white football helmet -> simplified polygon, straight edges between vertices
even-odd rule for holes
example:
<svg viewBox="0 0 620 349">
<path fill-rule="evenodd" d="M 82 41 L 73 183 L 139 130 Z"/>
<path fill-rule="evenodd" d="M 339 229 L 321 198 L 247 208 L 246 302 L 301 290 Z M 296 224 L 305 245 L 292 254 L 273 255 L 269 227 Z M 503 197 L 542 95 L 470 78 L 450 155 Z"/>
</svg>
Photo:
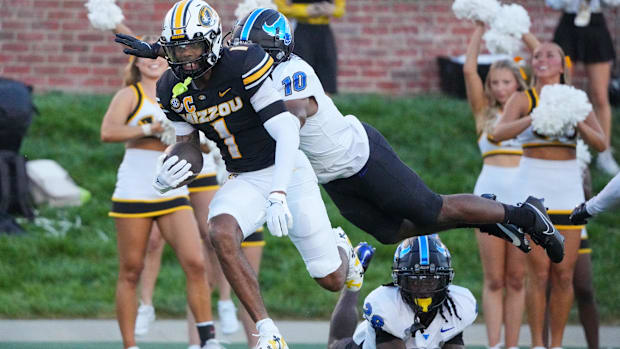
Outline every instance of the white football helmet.
<svg viewBox="0 0 620 349">
<path fill-rule="evenodd" d="M 214 9 L 203 0 L 181 0 L 174 5 L 165 16 L 160 42 L 165 51 L 168 62 L 176 76 L 183 80 L 187 77 L 197 78 L 205 74 L 219 59 L 222 46 L 222 30 L 220 17 Z"/>
</svg>

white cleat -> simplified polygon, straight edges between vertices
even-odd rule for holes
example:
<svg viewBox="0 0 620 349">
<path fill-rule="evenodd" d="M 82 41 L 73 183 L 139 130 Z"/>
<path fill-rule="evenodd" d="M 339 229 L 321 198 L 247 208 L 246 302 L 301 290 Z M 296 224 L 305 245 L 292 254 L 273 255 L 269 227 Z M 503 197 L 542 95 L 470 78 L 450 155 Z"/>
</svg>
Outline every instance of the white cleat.
<svg viewBox="0 0 620 349">
<path fill-rule="evenodd" d="M 155 320 L 155 313 L 153 305 L 146 305 L 141 303 L 140 307 L 139 305 L 135 326 L 135 330 L 134 332 L 136 336 L 142 336 L 147 334 L 150 328 L 150 326 Z"/>
<path fill-rule="evenodd" d="M 597 159 L 596 163 L 598 168 L 607 174 L 612 176 L 620 172 L 620 167 L 613 157 L 611 150 L 608 149 L 603 152 L 599 153 Z"/>
<path fill-rule="evenodd" d="M 238 331 L 240 327 L 239 325 L 239 321 L 236 314 L 236 308 L 232 300 L 228 300 L 224 301 L 218 301 L 218 313 L 220 321 L 220 330 L 225 334 L 232 334 Z"/>
<path fill-rule="evenodd" d="M 347 275 L 345 282 L 347 289 L 351 291 L 358 291 L 362 287 L 364 275 L 364 269 L 348 237 L 341 227 L 331 229 L 336 236 L 337 246 L 343 249 L 349 257 L 349 263 Z"/>
<path fill-rule="evenodd" d="M 288 349 L 288 346 L 282 337 L 278 332 L 274 334 L 264 335 L 260 335 L 258 342 L 254 349 Z"/>
<path fill-rule="evenodd" d="M 221 342 L 216 339 L 212 338 L 214 339 L 209 339 L 201 349 L 224 349 L 226 348 L 221 345 Z"/>
</svg>

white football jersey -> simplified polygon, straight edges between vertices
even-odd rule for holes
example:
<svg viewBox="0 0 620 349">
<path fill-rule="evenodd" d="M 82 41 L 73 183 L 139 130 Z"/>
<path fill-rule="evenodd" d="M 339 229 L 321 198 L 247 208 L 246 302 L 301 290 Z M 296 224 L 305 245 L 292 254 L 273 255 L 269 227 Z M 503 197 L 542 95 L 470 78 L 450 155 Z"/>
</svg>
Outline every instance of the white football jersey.
<svg viewBox="0 0 620 349">
<path fill-rule="evenodd" d="M 272 79 L 283 100 L 290 100 L 314 97 L 318 105 L 317 113 L 307 118 L 305 123 L 300 132 L 300 148 L 308 157 L 320 183 L 326 183 L 339 178 L 347 178 L 359 172 L 367 162 L 369 155 L 368 137 L 361 123 L 356 117 L 351 115 L 343 116 L 334 104 L 330 97 L 326 95 L 319 79 L 312 67 L 299 57 L 292 54 L 289 60 L 278 64 L 272 73 Z"/>
<path fill-rule="evenodd" d="M 371 292 L 366 298 L 364 304 L 364 321 L 358 325 L 352 339 L 359 345 L 363 342 L 362 349 L 376 349 L 375 334 L 376 327 L 404 341 L 406 349 L 434 349 L 441 348 L 443 344 L 461 332 L 473 322 L 477 316 L 476 300 L 469 290 L 459 286 L 449 285 L 449 294 L 453 301 L 460 319 L 453 313 L 452 316 L 444 307 L 443 314 L 447 321 L 438 313 L 424 332 L 417 331 L 415 337 L 411 337 L 409 329 L 413 324 L 415 319 L 413 310 L 403 300 L 397 287 L 389 286 L 381 286 Z"/>
</svg>

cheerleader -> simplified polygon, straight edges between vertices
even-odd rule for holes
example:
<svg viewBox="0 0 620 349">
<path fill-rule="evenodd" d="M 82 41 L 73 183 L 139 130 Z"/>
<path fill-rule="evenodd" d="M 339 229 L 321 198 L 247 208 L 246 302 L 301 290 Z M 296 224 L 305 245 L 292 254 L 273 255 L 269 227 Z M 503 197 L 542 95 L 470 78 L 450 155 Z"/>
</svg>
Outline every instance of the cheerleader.
<svg viewBox="0 0 620 349">
<path fill-rule="evenodd" d="M 477 72 L 477 60 L 485 27 L 483 22 L 478 21 L 467 50 L 465 63 L 463 67 L 467 95 L 475 120 L 479 146 L 483 160 L 483 167 L 475 186 L 474 194 L 494 193 L 499 201 L 515 205 L 523 193 L 515 190 L 513 184 L 522 152 L 521 145 L 513 138 L 499 143 L 489 139 L 488 132 L 496 122 L 510 96 L 517 91 L 525 91 L 526 85 L 519 69 L 512 60 L 495 61 L 491 66 L 484 84 Z M 522 316 L 525 305 L 525 292 L 524 281 L 526 270 L 526 255 L 506 241 L 487 234 L 483 234 L 476 228 L 476 236 L 483 268 L 484 283 L 483 290 L 483 309 L 489 348 L 499 348 L 502 323 L 505 323 L 505 343 L 507 348 L 517 347 Z M 525 41 L 532 46 L 537 45 L 537 41 L 529 32 Z"/>
<path fill-rule="evenodd" d="M 597 118 L 606 136 L 606 145 L 610 146 L 612 116 L 608 93 L 608 87 L 611 74 L 612 64 L 615 58 L 615 52 L 612 39 L 603 14 L 601 0 L 547 0 L 548 5 L 557 9 L 563 10 L 563 14 L 555 31 L 553 41 L 557 43 L 574 62 L 583 62 L 588 80 L 589 92 Z M 609 174 L 614 175 L 620 171 L 620 167 L 612 156 L 611 147 L 597 156 L 597 167 Z"/>
<path fill-rule="evenodd" d="M 125 86 L 114 97 L 102 121 L 101 138 L 103 142 L 125 142 L 126 151 L 118 172 L 116 187 L 112 198 L 113 206 L 110 216 L 115 218 L 119 255 L 119 274 L 117 282 L 116 299 L 117 317 L 123 340 L 124 348 L 137 348 L 134 336 L 134 328 L 137 308 L 136 299 L 136 289 L 144 263 L 145 254 L 152 225 L 156 222 L 164 238 L 173 248 L 186 275 L 188 303 L 198 321 L 202 344 L 214 337 L 209 290 L 198 228 L 189 200 L 187 187 L 172 190 L 161 196 L 152 186 L 158 160 L 167 146 L 158 138 L 174 139 L 174 129 L 166 125 L 166 118 L 155 101 L 155 85 L 158 79 L 168 67 L 164 58 L 152 59 L 137 58 L 131 60 L 126 69 Z"/>
<path fill-rule="evenodd" d="M 552 264 L 539 246 L 533 246 L 528 258 L 529 280 L 527 287 L 527 307 L 533 347 L 542 347 L 543 343 L 542 335 L 546 302 L 546 292 L 549 281 L 551 298 L 550 307 L 551 347 L 557 348 L 561 347 L 564 328 L 567 321 L 573 298 L 573 272 L 578 253 L 582 226 L 572 225 L 568 220 L 568 213 L 584 199 L 581 175 L 575 152 L 577 134 L 598 151 L 603 151 L 606 147 L 605 136 L 593 112 L 589 112 L 585 120 L 579 122 L 573 127 L 565 127 L 563 132 L 555 136 L 543 136 L 533 129 L 531 112 L 539 103 L 539 95 L 543 87 L 548 85 L 569 83 L 567 62 L 563 51 L 557 44 L 544 43 L 534 51 L 531 64 L 534 72 L 533 87 L 527 91 L 515 93 L 508 101 L 500 118 L 492 133 L 492 138 L 496 141 L 504 141 L 518 136 L 517 140 L 522 144 L 523 153 L 513 186 L 526 194 L 545 198 L 545 206 L 549 208 L 549 213 L 555 226 L 565 236 L 565 255 L 562 263 Z"/>
</svg>

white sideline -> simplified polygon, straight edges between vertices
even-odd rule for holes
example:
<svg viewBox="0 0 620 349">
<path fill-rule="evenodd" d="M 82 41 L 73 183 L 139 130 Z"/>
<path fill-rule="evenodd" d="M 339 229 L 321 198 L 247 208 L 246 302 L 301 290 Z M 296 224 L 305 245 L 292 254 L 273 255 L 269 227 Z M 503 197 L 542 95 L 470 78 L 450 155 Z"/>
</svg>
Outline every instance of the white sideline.
<svg viewBox="0 0 620 349">
<path fill-rule="evenodd" d="M 117 342 L 121 340 L 118 326 L 115 320 L 109 319 L 51 319 L 21 320 L 1 319 L 0 324 L 0 342 Z M 329 323 L 325 321 L 275 321 L 288 343 L 309 344 L 327 343 Z M 138 338 L 138 342 L 172 342 L 185 343 L 187 339 L 186 321 L 180 320 L 157 319 L 152 326 L 150 332 L 146 335 Z M 608 326 L 601 326 L 600 331 L 600 348 L 620 347 L 620 327 Z M 571 325 L 566 328 L 564 340 L 564 347 L 585 347 L 586 344 L 582 328 L 575 325 Z M 465 333 L 465 344 L 470 345 L 486 345 L 486 332 L 483 324 L 474 324 Z M 242 330 L 231 336 L 221 338 L 234 343 L 245 343 L 245 336 Z M 521 328 L 520 345 L 529 345 L 529 328 L 525 325 Z M 219 325 L 216 321 L 216 330 Z"/>
</svg>

